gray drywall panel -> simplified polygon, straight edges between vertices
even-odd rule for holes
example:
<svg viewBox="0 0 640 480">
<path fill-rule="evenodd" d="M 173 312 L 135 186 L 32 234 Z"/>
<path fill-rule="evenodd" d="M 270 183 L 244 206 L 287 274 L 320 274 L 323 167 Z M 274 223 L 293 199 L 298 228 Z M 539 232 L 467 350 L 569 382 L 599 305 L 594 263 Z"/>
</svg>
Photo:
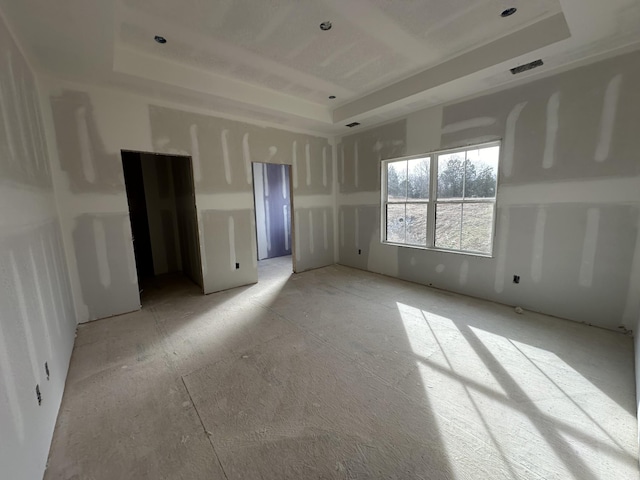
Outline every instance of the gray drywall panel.
<svg viewBox="0 0 640 480">
<path fill-rule="evenodd" d="M 252 162 L 292 164 L 292 175 L 294 216 L 306 208 L 333 206 L 333 180 L 332 149 L 325 138 L 252 125 L 237 121 L 150 105 L 149 109 L 154 149 L 163 153 L 192 155 L 197 205 L 203 219 L 212 211 L 225 212 L 237 221 L 234 225 L 235 230 L 249 228 L 246 238 L 252 242 L 239 243 L 239 235 L 234 235 L 236 255 L 251 258 L 257 256 L 253 192 Z M 227 241 L 228 226 L 222 222 L 222 230 L 211 229 L 201 224 L 201 248 L 205 253 L 203 261 L 205 293 L 216 291 L 211 289 L 229 288 L 255 282 L 257 277 L 257 262 L 242 262 L 241 271 L 228 276 L 224 269 L 230 264 Z M 333 257 L 328 261 L 323 248 L 319 250 L 306 248 L 296 255 L 296 272 L 333 263 Z M 315 232 L 298 231 L 294 221 L 295 234 L 300 245 L 307 245 L 311 237 L 319 237 L 324 247 L 324 216 L 321 221 L 311 222 Z M 251 211 L 251 217 L 241 215 L 236 219 L 233 214 L 246 209 Z M 333 241 L 329 240 L 329 249 L 333 250 Z M 224 270 L 217 272 L 219 265 Z"/>
<path fill-rule="evenodd" d="M 84 92 L 66 90 L 60 93 L 52 95 L 50 101 L 55 129 L 60 167 L 62 171 L 66 173 L 69 180 L 69 187 L 72 193 L 119 193 L 125 190 L 119 152 L 108 152 L 102 140 L 89 95 Z"/>
<path fill-rule="evenodd" d="M 294 222 L 296 226 L 296 235 L 294 240 L 296 256 L 296 271 L 304 271 L 329 265 L 334 263 L 334 232 L 333 207 L 321 207 L 317 208 L 299 208 L 295 210 Z"/>
<path fill-rule="evenodd" d="M 369 262 L 371 246 L 374 243 L 379 243 L 380 238 L 379 231 L 379 207 L 376 205 L 362 205 L 358 206 L 341 206 L 339 210 L 340 220 L 341 225 L 344 224 L 344 235 L 340 240 L 340 263 L 345 265 L 367 270 L 370 269 Z"/>
<path fill-rule="evenodd" d="M 379 161 L 404 155 L 406 147 L 406 139 L 407 133 L 406 120 L 401 120 L 365 132 L 344 137 L 338 147 L 338 171 L 340 193 L 351 193 L 363 191 L 379 191 L 380 183 L 380 174 Z"/>
<path fill-rule="evenodd" d="M 640 151 L 634 146 L 634 133 L 640 131 L 640 93 L 635 87 L 640 79 L 640 53 L 633 53 L 493 94 L 413 114 L 407 118 L 407 142 L 403 150 L 410 154 L 492 140 L 503 139 L 499 177 L 498 206 L 493 258 L 380 245 L 379 180 L 374 190 L 366 174 L 355 186 L 354 162 L 379 171 L 380 155 L 360 145 L 370 145 L 374 136 L 380 144 L 400 145 L 402 135 L 395 123 L 344 137 L 338 145 L 338 177 L 341 181 L 341 155 L 344 159 L 345 172 L 338 197 L 339 261 L 345 264 L 549 314 L 615 329 L 622 325 L 633 329 L 640 310 L 637 299 L 640 295 L 632 260 L 638 257 L 638 214 L 640 207 Z M 357 256 L 356 244 L 362 245 L 367 235 L 375 240 Z M 521 284 L 513 284 L 513 275 L 521 275 Z M 379 207 L 375 214 L 368 213 L 372 205 Z"/>
<path fill-rule="evenodd" d="M 2 478 L 21 480 L 42 478 L 46 465 L 49 448 L 62 396 L 73 343 L 76 323 L 52 184 L 51 169 L 35 78 L 0 14 L 0 306 L 0 461 Z M 36 384 L 42 397 L 40 406 L 36 397 Z M 45 369 L 45 362 L 50 370 L 48 379 Z"/>
<path fill-rule="evenodd" d="M 637 149 L 635 142 L 638 130 L 638 115 L 640 71 L 636 66 L 640 60 L 640 54 L 634 53 L 602 62 L 548 78 L 520 87 L 446 107 L 443 113 L 442 147 L 465 145 L 479 139 L 505 138 L 505 142 L 512 139 L 517 153 L 510 159 L 508 169 L 503 169 L 501 179 L 503 183 L 518 184 L 633 175 L 640 174 Z"/>
<path fill-rule="evenodd" d="M 204 279 L 205 292 L 213 292 L 228 289 L 240 285 L 245 285 L 257 282 L 257 262 L 255 240 L 254 211 L 248 210 L 228 211 L 208 210 L 202 212 L 201 217 L 204 238 L 215 239 L 215 243 L 206 243 L 203 249 L 206 272 Z"/>
<path fill-rule="evenodd" d="M 136 310 L 140 307 L 135 266 L 131 264 L 130 258 L 124 254 L 127 245 L 130 241 L 130 227 L 128 215 L 114 213 L 97 215 L 82 214 L 76 218 L 76 226 L 73 232 L 74 248 L 78 263 L 78 271 L 81 282 L 83 298 L 89 309 L 89 319 L 93 320 Z"/>
</svg>

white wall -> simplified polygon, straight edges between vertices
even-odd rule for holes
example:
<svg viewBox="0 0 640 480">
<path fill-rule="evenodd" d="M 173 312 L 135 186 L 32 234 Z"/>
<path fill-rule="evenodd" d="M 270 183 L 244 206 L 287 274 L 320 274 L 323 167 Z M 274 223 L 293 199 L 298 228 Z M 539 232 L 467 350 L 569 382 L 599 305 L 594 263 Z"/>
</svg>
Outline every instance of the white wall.
<svg viewBox="0 0 640 480">
<path fill-rule="evenodd" d="M 634 328 L 640 311 L 640 154 L 636 144 L 640 127 L 640 52 L 636 52 L 493 94 L 418 112 L 382 126 L 343 137 L 337 147 L 339 249 L 340 263 L 499 302 L 612 329 Z M 380 160 L 499 139 L 503 141 L 499 179 L 497 224 L 493 259 L 380 244 Z M 512 282 L 513 274 L 522 277 L 519 285 Z"/>
<path fill-rule="evenodd" d="M 15 480 L 41 478 L 45 469 L 50 444 L 63 392 L 76 326 L 55 198 L 53 193 L 48 152 L 35 77 L 0 15 L 0 286 L 0 452 L 0 477 Z M 40 389 L 42 401 L 40 406 L 36 398 L 36 384 Z M 50 376 L 46 376 L 45 361 L 48 365 Z"/>
<path fill-rule="evenodd" d="M 296 252 L 295 267 L 297 272 L 330 264 L 334 262 L 333 227 L 334 202 L 332 150 L 326 138 L 240 122 L 118 91 L 75 85 L 48 78 L 46 85 L 50 108 L 45 113 L 55 126 L 55 153 L 53 160 L 53 176 L 60 205 L 63 233 L 68 247 L 69 265 L 77 315 L 81 322 L 139 309 L 138 289 L 120 154 L 121 149 L 192 156 L 193 161 L 204 286 L 206 293 L 257 282 L 257 254 L 251 168 L 252 161 L 292 165 Z"/>
</svg>

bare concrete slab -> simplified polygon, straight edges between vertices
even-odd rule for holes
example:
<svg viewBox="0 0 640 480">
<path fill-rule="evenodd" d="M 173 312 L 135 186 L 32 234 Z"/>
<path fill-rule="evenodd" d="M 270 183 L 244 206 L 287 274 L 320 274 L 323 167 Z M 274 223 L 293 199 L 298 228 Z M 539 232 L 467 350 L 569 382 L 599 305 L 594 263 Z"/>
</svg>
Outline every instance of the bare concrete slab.
<svg viewBox="0 0 640 480">
<path fill-rule="evenodd" d="M 259 263 L 260 283 L 208 296 L 199 295 L 197 287 L 177 277 L 166 277 L 144 288 L 142 311 L 84 325 L 79 330 L 45 479 L 93 478 L 348 479 L 382 478 L 467 479 L 473 478 L 538 479 L 638 479 L 632 338 L 621 334 L 529 312 L 519 315 L 511 308 L 336 265 L 292 276 L 289 256 Z"/>
</svg>

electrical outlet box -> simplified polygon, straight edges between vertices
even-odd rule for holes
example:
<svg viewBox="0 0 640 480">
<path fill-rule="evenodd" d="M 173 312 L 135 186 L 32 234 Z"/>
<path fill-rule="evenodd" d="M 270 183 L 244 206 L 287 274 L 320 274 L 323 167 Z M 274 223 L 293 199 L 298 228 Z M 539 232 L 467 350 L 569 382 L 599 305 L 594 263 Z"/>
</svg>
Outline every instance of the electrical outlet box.
<svg viewBox="0 0 640 480">
<path fill-rule="evenodd" d="M 235 265 L 237 270 L 238 269 L 240 268 L 240 265 L 237 261 Z"/>
<path fill-rule="evenodd" d="M 515 284 L 519 284 L 520 282 L 520 276 L 518 275 L 514 275 L 513 278 L 513 283 Z"/>
</svg>

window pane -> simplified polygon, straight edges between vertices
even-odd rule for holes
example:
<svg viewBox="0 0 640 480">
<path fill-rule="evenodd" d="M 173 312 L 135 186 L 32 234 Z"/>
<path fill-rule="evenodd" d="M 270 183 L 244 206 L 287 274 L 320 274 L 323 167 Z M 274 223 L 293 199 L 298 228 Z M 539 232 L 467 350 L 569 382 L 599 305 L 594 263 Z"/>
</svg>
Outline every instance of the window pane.
<svg viewBox="0 0 640 480">
<path fill-rule="evenodd" d="M 499 154 L 499 146 L 475 150 L 471 150 L 467 152 L 467 157 L 465 165 L 465 198 L 495 198 L 496 194 L 497 177 L 497 173 Z"/>
<path fill-rule="evenodd" d="M 407 177 L 407 161 L 399 161 L 397 162 L 391 162 L 387 163 L 387 201 L 406 201 Z"/>
<path fill-rule="evenodd" d="M 461 249 L 464 250 L 491 254 L 492 227 L 493 221 L 494 204 L 490 203 L 465 203 L 463 210 L 462 232 Z"/>
<path fill-rule="evenodd" d="M 422 203 L 420 204 L 406 204 L 406 218 L 405 222 L 406 228 L 406 243 L 408 244 L 426 246 L 426 242 L 427 238 L 426 234 L 427 226 L 427 203 Z"/>
<path fill-rule="evenodd" d="M 421 159 L 408 160 L 408 175 L 407 194 L 408 198 L 413 199 L 428 200 L 429 196 L 430 164 L 430 158 L 425 158 Z"/>
<path fill-rule="evenodd" d="M 405 204 L 387 204 L 386 231 L 386 238 L 388 242 L 405 243 L 405 231 L 406 227 L 405 216 Z"/>
<path fill-rule="evenodd" d="M 463 195 L 465 152 L 456 152 L 458 153 L 446 154 L 438 156 L 438 183 L 437 194 L 438 198 L 462 199 Z"/>
<path fill-rule="evenodd" d="M 441 248 L 456 249 L 460 249 L 460 234 L 462 211 L 462 204 L 444 204 L 440 203 L 436 205 L 436 217 L 435 246 Z"/>
</svg>

